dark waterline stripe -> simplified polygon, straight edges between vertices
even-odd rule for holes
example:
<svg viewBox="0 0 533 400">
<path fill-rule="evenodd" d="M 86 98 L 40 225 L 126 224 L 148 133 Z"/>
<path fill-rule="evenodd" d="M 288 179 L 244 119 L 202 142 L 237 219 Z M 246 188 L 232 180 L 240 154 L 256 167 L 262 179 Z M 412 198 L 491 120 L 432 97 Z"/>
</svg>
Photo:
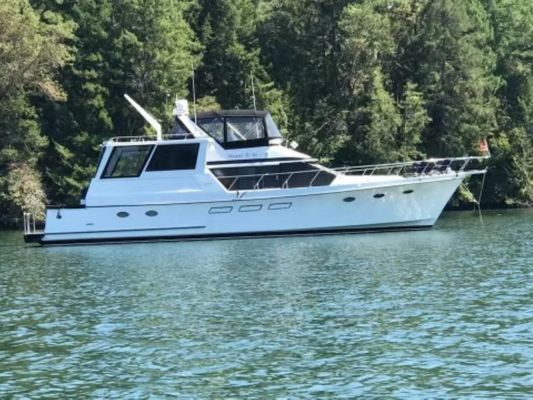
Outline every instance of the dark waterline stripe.
<svg viewBox="0 0 533 400">
<path fill-rule="evenodd" d="M 186 227 L 182 227 L 160 228 L 155 228 L 133 229 L 107 230 L 93 231 L 86 231 L 64 232 L 59 232 L 45 233 L 45 235 L 57 235 L 78 234 L 82 234 L 105 233 L 113 233 L 120 232 L 118 233 L 129 232 L 155 231 L 182 230 L 201 229 L 205 229 L 207 226 L 188 226 Z"/>
<path fill-rule="evenodd" d="M 99 244 L 117 244 L 140 243 L 163 242 L 197 241 L 220 240 L 229 240 L 237 238 L 253 239 L 282 237 L 293 236 L 316 236 L 369 233 L 390 232 L 409 231 L 429 230 L 433 225 L 426 225 L 422 226 L 385 227 L 371 228 L 355 228 L 333 229 L 302 230 L 286 231 L 262 232 L 233 233 L 221 234 L 188 235 L 170 236 L 163 236 L 128 238 L 79 239 L 65 240 L 39 241 L 42 246 L 54 245 Z"/>
</svg>

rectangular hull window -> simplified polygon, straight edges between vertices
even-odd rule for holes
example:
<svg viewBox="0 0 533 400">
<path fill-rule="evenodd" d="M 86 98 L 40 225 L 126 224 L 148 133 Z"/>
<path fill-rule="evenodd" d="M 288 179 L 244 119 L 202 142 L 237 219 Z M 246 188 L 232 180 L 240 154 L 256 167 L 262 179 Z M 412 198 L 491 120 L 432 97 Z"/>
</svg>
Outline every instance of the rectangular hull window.
<svg viewBox="0 0 533 400">
<path fill-rule="evenodd" d="M 291 202 L 287 202 L 285 203 L 273 203 L 268 206 L 268 209 L 271 210 L 282 210 L 291 208 L 292 204 Z"/>
<path fill-rule="evenodd" d="M 231 213 L 233 207 L 229 206 L 225 207 L 213 207 L 209 210 L 209 214 L 220 214 Z"/>
<path fill-rule="evenodd" d="M 191 143 L 188 144 L 159 145 L 155 150 L 154 154 L 148 165 L 147 170 L 149 172 L 157 171 L 188 170 L 195 169 L 198 157 L 199 145 L 198 143 Z"/>
<path fill-rule="evenodd" d="M 239 208 L 239 212 L 253 212 L 260 211 L 262 207 L 262 205 L 245 205 L 247 206 L 242 206 Z"/>
</svg>

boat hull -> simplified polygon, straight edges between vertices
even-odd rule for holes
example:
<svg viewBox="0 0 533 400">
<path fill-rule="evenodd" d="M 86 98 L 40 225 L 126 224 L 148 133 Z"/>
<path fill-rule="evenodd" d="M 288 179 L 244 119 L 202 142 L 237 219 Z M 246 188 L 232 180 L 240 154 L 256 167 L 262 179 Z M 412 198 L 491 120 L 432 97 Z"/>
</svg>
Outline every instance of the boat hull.
<svg viewBox="0 0 533 400">
<path fill-rule="evenodd" d="M 224 200 L 187 203 L 159 204 L 136 206 L 118 206 L 48 209 L 45 231 L 37 240 L 40 244 L 49 245 L 82 243 L 129 242 L 171 240 L 188 240 L 297 235 L 306 235 L 430 228 L 435 223 L 449 199 L 465 177 L 456 175 L 441 180 L 408 182 L 400 184 L 369 188 L 351 187 L 339 188 L 335 191 L 311 192 L 303 190 L 256 191 L 236 194 L 233 198 Z"/>
</svg>

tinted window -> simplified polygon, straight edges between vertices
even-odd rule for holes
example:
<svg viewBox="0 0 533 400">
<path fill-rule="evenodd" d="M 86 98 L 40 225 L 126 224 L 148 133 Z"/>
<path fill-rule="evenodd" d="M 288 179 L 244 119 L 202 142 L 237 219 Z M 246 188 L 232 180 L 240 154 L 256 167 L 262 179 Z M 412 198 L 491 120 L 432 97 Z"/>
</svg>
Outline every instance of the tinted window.
<svg viewBox="0 0 533 400">
<path fill-rule="evenodd" d="M 152 149 L 152 146 L 148 146 L 133 146 L 115 147 L 108 161 L 102 177 L 107 178 L 136 177 L 140 175 L 145 164 L 146 160 Z"/>
<path fill-rule="evenodd" d="M 197 159 L 199 147 L 199 143 L 193 143 L 189 144 L 165 145 L 159 145 L 156 149 L 152 158 L 148 166 L 147 171 L 158 171 L 181 170 L 188 170 L 196 168 Z"/>
<path fill-rule="evenodd" d="M 224 118 L 220 117 L 215 117 L 213 118 L 208 118 L 198 119 L 197 124 L 203 129 L 212 137 L 219 142 L 222 143 L 224 142 Z"/>
<path fill-rule="evenodd" d="M 103 159 L 104 153 L 105 155 L 106 147 L 102 146 L 100 150 L 100 151 L 97 163 L 95 174 L 97 174 L 96 173 L 100 167 L 100 165 Z"/>
<path fill-rule="evenodd" d="M 227 127 L 227 142 L 242 141 L 262 139 L 266 137 L 262 118 L 252 117 L 232 117 L 226 119 Z"/>
<path fill-rule="evenodd" d="M 186 138 L 194 138 L 194 137 L 179 119 L 176 119 L 175 123 L 170 133 L 170 135 L 175 136 L 180 136 Z"/>
<path fill-rule="evenodd" d="M 269 138 L 282 138 L 282 136 L 278 129 L 277 125 L 275 123 L 272 118 L 270 114 L 268 114 L 265 119 L 266 124 Z"/>
</svg>

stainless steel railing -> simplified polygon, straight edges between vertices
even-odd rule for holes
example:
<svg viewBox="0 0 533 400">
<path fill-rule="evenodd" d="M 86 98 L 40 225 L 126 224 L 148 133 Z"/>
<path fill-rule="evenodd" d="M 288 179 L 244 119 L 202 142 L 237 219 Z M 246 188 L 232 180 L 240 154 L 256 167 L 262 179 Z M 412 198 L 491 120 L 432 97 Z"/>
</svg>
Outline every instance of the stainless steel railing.
<svg viewBox="0 0 533 400">
<path fill-rule="evenodd" d="M 487 159 L 487 156 L 473 156 L 471 157 L 439 158 L 433 158 L 421 161 L 412 161 L 393 163 L 348 167 L 334 168 L 335 171 L 348 175 L 424 175 L 428 175 L 438 173 L 447 173 L 451 172 L 455 173 L 465 171 L 472 161 L 480 162 Z"/>
<path fill-rule="evenodd" d="M 271 188 L 278 188 L 285 189 L 328 185 L 337 175 L 382 176 L 388 176 L 392 175 L 408 177 L 417 176 L 429 176 L 447 174 L 455 174 L 466 171 L 473 161 L 481 162 L 489 157 L 477 157 L 435 158 L 425 160 L 360 166 L 335 168 L 331 169 L 323 167 L 305 170 L 289 172 L 276 172 L 219 176 L 215 175 L 229 191 L 238 190 L 255 190 Z M 485 173 L 484 169 L 468 170 L 477 173 Z M 320 180 L 321 175 L 326 179 Z"/>
<path fill-rule="evenodd" d="M 125 143 L 130 142 L 134 143 L 141 142 L 139 143 L 146 142 L 153 142 L 159 140 L 154 136 L 116 136 L 118 137 L 113 137 L 108 141 L 115 143 Z M 163 140 L 178 140 L 199 139 L 190 134 L 168 134 L 162 136 Z"/>
</svg>

